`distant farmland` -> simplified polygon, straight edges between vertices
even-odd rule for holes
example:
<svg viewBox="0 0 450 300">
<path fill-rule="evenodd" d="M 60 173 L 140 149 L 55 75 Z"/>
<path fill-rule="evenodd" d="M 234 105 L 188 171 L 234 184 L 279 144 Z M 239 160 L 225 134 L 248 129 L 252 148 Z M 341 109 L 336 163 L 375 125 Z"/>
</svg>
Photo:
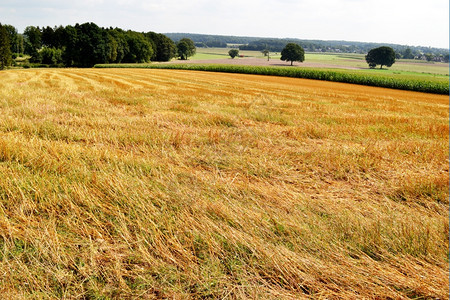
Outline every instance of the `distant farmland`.
<svg viewBox="0 0 450 300">
<path fill-rule="evenodd" d="M 433 298 L 448 299 L 449 171 L 449 109 L 448 96 L 304 79 L 177 70 L 135 69 L 33 69 L 1 71 L 0 76 L 0 222 L 0 293 L 6 298 L 250 298 L 270 299 L 315 298 L 372 299 Z"/>
<path fill-rule="evenodd" d="M 294 67 L 288 67 L 289 63 L 280 60 L 280 53 L 272 53 L 269 60 L 263 56 L 261 52 L 244 50 L 240 52 L 244 57 L 231 59 L 228 54 L 226 48 L 198 48 L 197 54 L 188 60 L 175 60 L 165 63 L 121 64 L 97 64 L 96 68 L 143 68 L 176 69 L 264 75 L 314 79 L 350 83 L 391 88 L 441 94 L 449 94 L 449 63 L 428 62 L 416 60 L 398 60 L 393 66 L 386 69 L 369 69 L 363 54 L 306 53 L 306 60 L 302 63 L 296 62 Z"/>
</svg>

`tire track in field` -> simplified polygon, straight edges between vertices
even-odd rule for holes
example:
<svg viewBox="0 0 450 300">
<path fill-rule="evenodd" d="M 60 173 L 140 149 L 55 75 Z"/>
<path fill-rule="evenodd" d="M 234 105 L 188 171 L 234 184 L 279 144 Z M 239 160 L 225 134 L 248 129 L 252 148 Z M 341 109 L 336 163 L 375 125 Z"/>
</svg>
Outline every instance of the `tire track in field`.
<svg viewBox="0 0 450 300">
<path fill-rule="evenodd" d="M 200 88 L 204 88 L 204 85 L 199 85 L 191 81 L 187 81 L 182 82 L 174 78 L 173 74 L 166 74 L 166 72 L 159 72 L 163 70 L 139 70 L 139 75 L 135 74 L 137 70 L 133 70 L 134 72 L 125 73 L 134 78 L 139 78 L 139 82 L 143 82 L 146 84 L 150 84 L 156 86 L 157 88 L 172 89 L 175 87 L 180 88 L 178 87 Z M 157 71 L 153 73 L 152 71 Z M 184 74 L 184 79 L 186 76 Z"/>
<path fill-rule="evenodd" d="M 183 92 L 199 96 L 203 95 L 204 96 L 218 95 L 227 96 L 237 96 L 237 94 L 242 94 L 242 88 L 236 88 L 236 85 L 231 78 L 227 83 L 219 79 L 211 78 L 211 75 L 203 72 L 188 72 L 176 70 L 157 70 L 137 69 L 133 69 L 132 76 L 149 81 L 160 83 L 159 88 L 164 87 L 165 90 L 169 89 L 170 93 L 183 94 Z"/>
<path fill-rule="evenodd" d="M 26 72 L 22 72 L 19 74 L 21 74 L 20 78 L 24 80 L 21 80 L 21 84 L 28 85 L 33 84 L 37 86 L 37 87 L 42 86 L 42 84 L 41 80 L 44 74 L 45 73 L 38 71 L 40 70 L 27 70 Z"/>
<path fill-rule="evenodd" d="M 122 70 L 118 72 L 113 72 L 103 73 L 100 69 L 100 71 L 95 70 L 94 72 L 97 76 L 102 77 L 106 77 L 113 81 L 121 82 L 128 85 L 134 89 L 143 89 L 153 93 L 159 93 L 164 92 L 173 88 L 172 86 L 167 84 L 167 78 L 162 77 L 156 80 L 153 76 L 139 76 L 134 72 Z"/>
<path fill-rule="evenodd" d="M 279 83 L 272 89 L 268 89 L 268 85 L 266 81 L 261 82 L 261 77 L 257 78 L 251 75 L 245 74 L 230 74 L 218 73 L 213 77 L 206 72 L 194 71 L 195 76 L 191 77 L 194 81 L 201 82 L 202 88 L 211 90 L 212 85 L 214 87 L 213 92 L 216 94 L 228 95 L 235 98 L 241 98 L 244 96 L 253 98 L 258 97 L 265 97 L 285 95 L 291 97 L 295 97 L 295 91 L 287 84 L 283 89 L 279 89 Z M 186 78 L 186 73 L 181 70 L 177 72 L 181 78 Z M 182 80 L 185 84 L 189 84 L 187 80 Z"/>
<path fill-rule="evenodd" d="M 296 94 L 296 86 L 285 84 L 283 89 L 279 90 L 279 82 L 269 83 L 267 82 L 268 76 L 261 77 L 261 76 L 256 77 L 256 75 L 242 74 L 214 73 L 214 77 L 210 72 L 178 70 L 157 70 L 160 71 L 165 71 L 171 73 L 166 76 L 160 78 L 166 78 L 165 83 L 167 82 L 167 77 L 183 85 L 197 86 L 202 90 L 206 89 L 215 93 L 219 91 L 224 95 L 229 95 L 235 97 L 241 97 L 244 93 L 244 95 L 253 97 L 262 95 L 269 96 L 273 96 L 288 95 L 294 98 Z M 272 90 L 268 89 L 268 84 L 274 87 Z"/>
<path fill-rule="evenodd" d="M 53 72 L 53 76 L 52 79 L 57 80 L 59 84 L 59 87 L 62 89 L 66 92 L 72 91 L 76 89 L 78 89 L 78 85 L 77 81 L 69 76 L 67 76 L 67 72 L 61 71 L 62 70 L 57 70 Z"/>
<path fill-rule="evenodd" d="M 204 81 L 200 81 L 195 78 L 186 80 L 186 74 L 182 74 L 185 76 L 176 76 L 171 72 L 160 72 L 160 70 L 153 72 L 154 70 L 133 70 L 133 72 L 120 70 L 113 75 L 123 78 L 125 74 L 136 79 L 134 80 L 145 85 L 149 85 L 154 89 L 152 90 L 165 95 L 194 96 L 209 95 L 213 92 L 218 93 L 216 90 L 211 91 L 211 87 L 206 80 Z M 231 95 L 228 91 L 225 95 Z M 120 72 L 122 75 L 116 74 Z M 137 75 L 137 71 L 140 73 Z"/>
<path fill-rule="evenodd" d="M 105 83 L 109 85 L 109 86 L 113 88 L 117 88 L 125 90 L 134 89 L 138 88 L 134 82 L 134 84 L 129 81 L 131 80 L 127 80 L 122 77 L 115 75 L 110 74 L 112 73 L 102 73 L 94 70 L 90 70 L 90 72 L 89 76 L 96 81 L 101 84 Z"/>
<path fill-rule="evenodd" d="M 97 81 L 93 79 L 88 76 L 88 70 L 82 72 L 84 73 L 80 74 L 78 73 L 81 71 L 75 70 L 71 70 L 71 72 L 64 72 L 63 71 L 62 76 L 69 78 L 71 78 L 79 91 L 97 91 L 105 89 L 107 87 L 103 84 L 101 84 Z"/>
</svg>

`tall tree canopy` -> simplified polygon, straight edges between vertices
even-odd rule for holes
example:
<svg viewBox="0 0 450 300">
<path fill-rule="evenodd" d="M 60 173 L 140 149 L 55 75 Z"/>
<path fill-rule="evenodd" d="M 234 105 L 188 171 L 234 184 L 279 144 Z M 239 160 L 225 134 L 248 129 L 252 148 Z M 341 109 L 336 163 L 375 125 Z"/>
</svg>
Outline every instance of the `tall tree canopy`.
<svg viewBox="0 0 450 300">
<path fill-rule="evenodd" d="M 75 45 L 78 58 L 78 66 L 87 67 L 91 67 L 97 63 L 106 63 L 108 55 L 109 48 L 107 36 L 106 32 L 99 27 L 93 23 L 85 23 L 80 25 L 78 24 L 75 25 L 75 29 L 77 30 L 77 39 Z"/>
<path fill-rule="evenodd" d="M 3 26 L 7 33 L 9 38 L 10 48 L 11 52 L 14 53 L 22 53 L 23 51 L 23 40 L 19 34 L 18 34 L 17 30 L 14 26 L 5 24 L 1 26 Z"/>
<path fill-rule="evenodd" d="M 127 42 L 126 33 L 122 30 L 117 28 L 113 29 L 111 27 L 108 31 L 108 37 L 110 46 L 109 53 L 109 57 L 108 61 L 112 63 L 121 63 L 126 55 L 129 51 L 129 46 Z"/>
<path fill-rule="evenodd" d="M 177 44 L 178 56 L 179 56 L 181 60 L 187 60 L 188 57 L 193 56 L 196 52 L 196 48 L 194 43 L 191 39 L 187 38 L 182 38 Z"/>
<path fill-rule="evenodd" d="M 27 26 L 22 37 L 14 27 L 9 25 L 5 26 L 9 39 L 10 48 L 12 52 L 23 53 L 24 43 L 26 54 L 31 55 L 30 62 L 42 63 L 53 65 L 62 63 L 66 66 L 89 67 L 99 63 L 119 63 L 123 62 L 136 63 L 153 61 L 168 61 L 177 55 L 177 48 L 174 42 L 165 35 L 152 32 L 142 33 L 129 30 L 125 31 L 119 28 L 102 28 L 93 23 L 76 24 L 75 26 L 43 27 Z M 191 45 L 187 48 L 192 53 Z"/>
<path fill-rule="evenodd" d="M 0 23 L 0 69 L 3 69 L 11 64 L 11 53 L 9 35 L 6 27 L 4 26 Z"/>
<path fill-rule="evenodd" d="M 383 46 L 381 47 L 375 48 L 370 50 L 366 56 L 366 62 L 370 65 L 368 66 L 375 69 L 376 65 L 380 65 L 380 69 L 382 69 L 383 65 L 384 65 L 388 67 L 392 66 L 395 62 L 395 54 L 394 50 L 390 47 Z"/>
<path fill-rule="evenodd" d="M 234 57 L 235 57 L 239 54 L 239 50 L 237 49 L 230 49 L 228 53 L 231 58 L 234 59 Z"/>
<path fill-rule="evenodd" d="M 35 55 L 42 45 L 42 41 L 41 37 L 42 35 L 41 31 L 39 27 L 31 26 L 29 26 L 25 28 L 24 34 L 26 38 L 25 49 L 25 53 L 31 55 Z"/>
<path fill-rule="evenodd" d="M 127 42 L 129 47 L 129 52 L 125 55 L 124 62 L 136 62 L 138 63 L 149 62 L 153 54 L 153 48 L 151 44 L 145 36 L 137 32 L 132 31 L 128 31 L 126 35 Z"/>
<path fill-rule="evenodd" d="M 149 32 L 144 35 L 154 44 L 155 51 L 153 55 L 152 60 L 157 61 L 169 61 L 177 55 L 177 47 L 173 41 L 165 35 L 153 32 Z"/>
<path fill-rule="evenodd" d="M 293 43 L 288 43 L 281 52 L 281 57 L 280 59 L 284 61 L 290 61 L 292 66 L 294 61 L 303 62 L 305 58 L 304 55 L 304 50 L 300 45 Z"/>
</svg>

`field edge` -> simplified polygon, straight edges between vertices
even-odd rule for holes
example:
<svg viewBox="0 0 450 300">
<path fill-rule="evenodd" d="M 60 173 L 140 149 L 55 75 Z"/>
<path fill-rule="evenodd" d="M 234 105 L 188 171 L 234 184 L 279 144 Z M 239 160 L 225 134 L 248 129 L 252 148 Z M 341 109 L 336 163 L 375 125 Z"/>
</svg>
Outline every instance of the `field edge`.
<svg viewBox="0 0 450 300">
<path fill-rule="evenodd" d="M 436 82 L 420 80 L 394 78 L 390 76 L 376 76 L 357 74 L 353 74 L 345 70 L 340 69 L 332 70 L 322 70 L 310 68 L 306 69 L 287 67 L 271 67 L 230 65 L 216 64 L 121 64 L 96 64 L 93 68 L 136 68 L 159 69 L 170 69 L 198 71 L 217 72 L 245 74 L 263 75 L 298 78 L 347 83 L 362 85 L 380 87 L 437 94 L 449 94 L 449 86 L 448 82 Z"/>
</svg>

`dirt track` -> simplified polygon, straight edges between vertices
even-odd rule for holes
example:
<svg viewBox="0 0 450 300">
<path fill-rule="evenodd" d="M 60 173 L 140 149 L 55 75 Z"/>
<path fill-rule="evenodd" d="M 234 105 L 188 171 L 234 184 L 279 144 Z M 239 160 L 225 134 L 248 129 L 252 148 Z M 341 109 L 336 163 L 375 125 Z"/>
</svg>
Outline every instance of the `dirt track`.
<svg viewBox="0 0 450 300">
<path fill-rule="evenodd" d="M 166 63 L 175 64 L 183 64 L 187 63 L 192 64 L 222 64 L 243 65 L 266 66 L 290 66 L 290 62 L 285 62 L 278 59 L 272 59 L 268 61 L 266 59 L 247 57 L 249 58 L 237 58 L 233 59 L 229 58 L 221 59 L 199 60 L 188 60 L 184 61 L 178 60 L 174 60 Z M 304 62 L 302 63 L 294 62 L 294 66 L 304 67 L 325 68 L 330 68 L 353 69 L 358 69 L 358 68 L 346 66 L 342 66 L 333 64 L 328 64 Z"/>
</svg>

